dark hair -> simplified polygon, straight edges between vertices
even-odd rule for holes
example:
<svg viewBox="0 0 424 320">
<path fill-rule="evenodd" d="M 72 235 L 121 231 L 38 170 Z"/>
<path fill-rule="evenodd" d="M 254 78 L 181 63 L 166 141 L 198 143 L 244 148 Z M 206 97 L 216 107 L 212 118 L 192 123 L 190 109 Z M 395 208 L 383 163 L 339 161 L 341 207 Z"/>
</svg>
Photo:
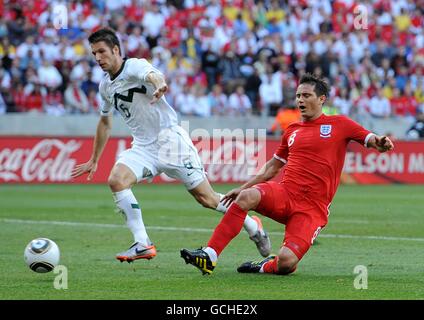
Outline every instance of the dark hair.
<svg viewBox="0 0 424 320">
<path fill-rule="evenodd" d="M 307 74 L 302 75 L 301 80 L 300 78 L 299 84 L 306 84 L 313 85 L 314 87 L 314 91 L 318 97 L 324 95 L 328 98 L 330 90 L 330 88 L 327 82 L 323 79 L 322 79 L 315 75 L 310 73 L 305 73 Z"/>
<path fill-rule="evenodd" d="M 89 36 L 88 40 L 90 44 L 97 43 L 97 42 L 104 41 L 112 51 L 115 45 L 118 46 L 119 53 L 121 54 L 121 50 L 119 40 L 117 36 L 113 30 L 107 28 L 103 28 L 96 31 Z"/>
</svg>

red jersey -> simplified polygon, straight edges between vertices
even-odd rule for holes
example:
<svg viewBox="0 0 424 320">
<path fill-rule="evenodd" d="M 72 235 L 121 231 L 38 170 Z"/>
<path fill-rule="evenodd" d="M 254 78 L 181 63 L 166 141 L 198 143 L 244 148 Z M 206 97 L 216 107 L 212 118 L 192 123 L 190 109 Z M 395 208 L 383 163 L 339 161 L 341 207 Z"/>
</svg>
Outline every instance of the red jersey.
<svg viewBox="0 0 424 320">
<path fill-rule="evenodd" d="M 344 163 L 347 145 L 352 140 L 356 141 L 366 146 L 367 143 L 372 133 L 347 117 L 342 115 L 328 116 L 323 114 L 314 121 L 301 122 L 297 122 L 289 126 L 282 137 L 281 143 L 275 152 L 274 157 L 282 162 L 286 163 L 282 183 L 288 185 L 290 189 L 308 194 L 308 198 L 329 204 L 332 200 L 336 192 L 339 182 Z"/>
</svg>

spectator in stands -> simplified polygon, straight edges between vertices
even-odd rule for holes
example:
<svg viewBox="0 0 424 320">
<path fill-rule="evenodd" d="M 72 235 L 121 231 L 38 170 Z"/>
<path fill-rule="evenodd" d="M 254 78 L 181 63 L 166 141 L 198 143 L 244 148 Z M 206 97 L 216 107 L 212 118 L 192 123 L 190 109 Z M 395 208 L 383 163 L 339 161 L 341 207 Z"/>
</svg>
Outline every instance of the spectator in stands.
<svg viewBox="0 0 424 320">
<path fill-rule="evenodd" d="M 16 49 L 16 53 L 17 57 L 22 58 L 28 55 L 28 51 L 31 50 L 34 58 L 37 59 L 41 58 L 40 57 L 40 50 L 39 46 L 35 43 L 35 38 L 30 35 L 26 37 L 25 42 L 19 42 Z"/>
<path fill-rule="evenodd" d="M 17 109 L 13 98 L 12 92 L 14 89 L 14 87 L 12 87 L 12 91 L 10 90 L 8 90 L 0 89 L 0 93 L 2 101 L 2 110 L 6 113 L 14 112 L 18 112 L 21 111 Z M 21 84 L 18 85 L 22 86 Z"/>
<path fill-rule="evenodd" d="M 294 105 L 288 105 L 290 106 L 280 108 L 271 127 L 268 131 L 268 134 L 274 134 L 279 133 L 282 135 L 289 125 L 292 123 L 300 121 L 301 117 L 299 109 Z"/>
<path fill-rule="evenodd" d="M 399 88 L 395 87 L 393 90 L 392 98 L 391 96 L 390 100 L 391 110 L 392 110 L 392 114 L 397 117 L 402 117 L 404 116 L 406 112 L 405 107 L 406 105 L 405 96 L 401 95 L 401 92 Z"/>
<path fill-rule="evenodd" d="M 205 94 L 206 90 L 205 86 L 195 84 L 194 89 L 194 93 L 193 110 L 193 114 L 200 117 L 210 117 L 212 113 L 211 110 L 211 106 L 209 102 L 208 96 Z"/>
<path fill-rule="evenodd" d="M 154 59 L 156 65 L 169 79 L 171 99 L 175 99 L 182 90 L 184 83 L 199 79 L 192 74 L 195 65 L 201 63 L 201 69 L 206 73 L 207 85 L 205 95 L 210 93 L 215 84 L 221 85 L 227 95 L 233 94 L 237 85 L 244 85 L 246 93 L 250 100 L 254 114 L 259 114 L 259 85 L 258 76 L 265 74 L 267 65 L 272 64 L 274 73 L 279 69 L 283 77 L 279 79 L 283 92 L 282 101 L 292 101 L 297 79 L 306 71 L 314 72 L 318 70 L 329 79 L 335 90 L 333 94 L 335 104 L 343 114 L 350 104 L 357 121 L 362 122 L 371 117 L 368 103 L 364 104 L 363 100 L 376 96 L 379 88 L 383 87 L 385 97 L 391 100 L 395 86 L 403 93 L 410 82 L 417 103 L 424 103 L 424 89 L 421 78 L 424 61 L 424 40 L 422 7 L 418 2 L 389 0 L 364 2 L 369 14 L 367 29 L 356 30 L 353 25 L 356 5 L 353 1 L 252 1 L 141 1 L 137 0 L 79 1 L 70 1 L 68 27 L 60 30 L 53 28 L 52 1 L 14 0 L 5 3 L 0 20 L 0 58 L 7 73 L 0 78 L 4 85 L 15 83 L 25 87 L 27 93 L 31 91 L 33 82 L 38 81 L 37 72 L 45 60 L 49 60 L 62 76 L 62 84 L 58 88 L 62 97 L 67 87 L 69 78 L 83 80 L 92 72 L 92 81 L 98 84 L 103 73 L 100 67 L 85 63 L 91 53 L 87 45 L 84 35 L 88 29 L 103 25 L 109 25 L 118 29 L 126 56 L 150 59 Z M 7 104 L 13 105 L 15 87 L 11 85 L 11 93 L 3 97 Z M 347 99 L 338 97 L 344 87 L 350 94 Z M 290 71 L 293 75 L 287 83 L 285 78 Z M 90 90 L 84 85 L 85 95 Z M 363 107 L 358 108 L 358 100 Z"/>
<path fill-rule="evenodd" d="M 223 92 L 222 86 L 216 83 L 213 87 L 212 91 L 208 94 L 210 108 L 213 115 L 224 115 L 228 114 L 228 98 Z"/>
<path fill-rule="evenodd" d="M 240 67 L 241 63 L 239 58 L 236 56 L 234 51 L 230 47 L 226 53 L 225 53 L 223 58 L 221 58 L 218 64 L 218 67 L 222 84 L 226 93 L 229 94 L 233 93 L 235 88 L 239 85 L 243 85 L 243 80 L 242 75 L 240 71 Z"/>
<path fill-rule="evenodd" d="M 195 37 L 194 32 L 192 28 L 189 28 L 187 37 L 183 42 L 182 40 L 181 46 L 183 50 L 184 55 L 196 61 L 200 60 L 202 53 L 200 40 Z"/>
<path fill-rule="evenodd" d="M 230 95 L 229 98 L 230 115 L 240 116 L 246 116 L 251 114 L 252 105 L 248 97 L 245 93 L 244 88 L 244 87 L 240 85 L 236 87 L 235 92 Z"/>
<path fill-rule="evenodd" d="M 266 72 L 261 78 L 261 83 L 259 89 L 260 100 L 263 108 L 261 113 L 265 117 L 270 115 L 274 116 L 276 114 L 276 110 L 281 107 L 283 95 L 282 84 L 279 78 L 274 76 L 271 65 L 268 65 Z"/>
<path fill-rule="evenodd" d="M 376 67 L 381 67 L 382 65 L 383 60 L 388 58 L 388 56 L 386 52 L 386 46 L 383 41 L 384 40 L 379 40 L 377 43 L 377 47 L 375 52 L 371 55 L 371 60 Z"/>
<path fill-rule="evenodd" d="M 42 63 L 42 65 L 38 70 L 38 78 L 40 82 L 43 86 L 55 89 L 61 85 L 63 80 L 61 75 L 56 67 L 48 60 L 44 59 Z"/>
<path fill-rule="evenodd" d="M 9 39 L 7 38 L 8 32 L 8 28 L 6 22 L 3 17 L 4 16 L 0 16 L 0 39 Z"/>
<path fill-rule="evenodd" d="M 60 56 L 60 46 L 56 43 L 54 41 L 53 37 L 50 35 L 43 37 L 38 46 L 40 50 L 40 57 L 41 55 L 43 61 L 47 60 L 48 62 L 53 63 L 58 60 L 62 59 L 64 58 Z"/>
<path fill-rule="evenodd" d="M 92 113 L 98 113 L 100 110 L 101 99 L 100 94 L 97 89 L 90 88 L 87 95 L 89 105 L 91 114 Z"/>
<path fill-rule="evenodd" d="M 91 69 L 88 59 L 83 59 L 76 63 L 72 69 L 70 74 L 70 78 L 73 80 L 80 80 L 84 79 Z"/>
<path fill-rule="evenodd" d="M 142 23 L 145 33 L 147 42 L 151 50 L 153 48 L 157 45 L 161 30 L 165 23 L 165 17 L 160 11 L 158 3 L 150 2 L 146 7 L 146 11 L 143 17 Z"/>
<path fill-rule="evenodd" d="M 43 105 L 43 98 L 42 89 L 45 89 L 37 82 L 31 84 L 32 86 L 32 90 L 31 90 L 26 94 L 25 95 L 23 103 L 23 110 L 21 111 L 27 112 L 42 113 L 44 112 Z"/>
<path fill-rule="evenodd" d="M 25 18 L 22 14 L 22 10 L 16 7 L 12 9 L 14 12 L 13 16 L 15 18 L 7 21 L 8 36 L 11 42 L 14 46 L 18 46 L 20 44 L 24 41 L 26 35 L 25 24 L 26 23 Z"/>
<path fill-rule="evenodd" d="M 283 77 L 282 81 L 283 95 L 283 101 L 288 104 L 291 104 L 292 101 L 294 101 L 296 92 L 297 82 L 295 77 L 294 74 L 287 69 L 283 69 L 282 71 L 284 76 Z"/>
<path fill-rule="evenodd" d="M 47 87 L 47 91 L 45 96 L 43 98 L 43 109 L 46 113 L 51 115 L 60 116 L 66 113 L 63 102 L 63 98 L 60 92 L 50 87 Z"/>
<path fill-rule="evenodd" d="M 391 109 L 389 100 L 383 95 L 383 90 L 379 89 L 374 97 L 371 98 L 369 108 L 371 116 L 375 118 L 386 118 L 390 117 L 391 113 Z"/>
<path fill-rule="evenodd" d="M 5 90 L 10 89 L 12 79 L 10 73 L 3 67 L 2 62 L 0 59 L 0 90 Z"/>
<path fill-rule="evenodd" d="M 411 84 L 412 83 L 408 82 L 407 83 L 404 90 L 404 95 L 406 99 L 405 107 L 406 111 L 406 116 L 409 117 L 415 118 L 415 117 L 417 113 L 419 104 L 412 90 Z"/>
<path fill-rule="evenodd" d="M 259 71 L 255 66 L 253 69 L 253 73 L 247 77 L 245 86 L 244 86 L 246 94 L 249 98 L 252 105 L 252 113 L 256 115 L 260 115 L 261 112 L 260 107 L 260 96 L 259 92 L 262 81 L 259 75 Z"/>
<path fill-rule="evenodd" d="M 349 116 L 351 111 L 352 105 L 352 103 L 350 99 L 349 100 L 349 95 L 347 89 L 343 87 L 343 88 L 340 89 L 339 95 L 334 98 L 333 102 L 334 106 L 340 110 L 340 114 L 346 115 Z"/>
<path fill-rule="evenodd" d="M 249 30 L 247 23 L 243 20 L 242 14 L 243 13 L 239 12 L 236 19 L 235 19 L 233 27 L 234 29 L 234 36 L 237 38 L 242 38 Z"/>
<path fill-rule="evenodd" d="M 175 97 L 175 106 L 176 110 L 180 112 L 183 115 L 192 115 L 193 113 L 193 107 L 192 109 L 194 98 L 194 87 L 190 87 L 189 85 L 185 84 L 182 91 Z"/>
<path fill-rule="evenodd" d="M 11 100 L 10 105 L 12 105 L 12 112 L 25 112 L 25 100 L 24 87 L 22 83 L 18 81 L 11 89 L 10 96 Z"/>
<path fill-rule="evenodd" d="M 192 69 L 188 75 L 187 80 L 187 84 L 191 86 L 194 85 L 200 86 L 206 89 L 208 85 L 206 73 L 202 70 L 200 61 L 195 61 Z"/>
<path fill-rule="evenodd" d="M 20 62 L 19 64 L 19 68 L 22 70 L 24 70 L 31 66 L 33 68 L 37 70 L 39 69 L 42 63 L 41 60 L 41 58 L 37 58 L 35 57 L 33 52 L 31 48 L 27 51 L 27 55 L 21 58 L 14 59 Z"/>
<path fill-rule="evenodd" d="M 94 90 L 96 93 L 98 90 L 98 86 L 99 84 L 93 81 L 92 80 L 92 74 L 91 70 L 85 75 L 84 79 L 81 84 L 81 89 L 83 90 L 87 97 L 89 96 L 89 92 Z"/>
<path fill-rule="evenodd" d="M 3 114 L 5 114 L 7 110 L 7 105 L 4 99 L 3 100 L 3 95 L 1 91 L 0 92 L 0 115 Z"/>
<path fill-rule="evenodd" d="M 408 71 L 407 67 L 403 66 L 402 66 L 400 67 L 399 68 L 399 72 L 398 70 L 396 77 L 395 75 L 396 85 L 401 91 L 403 91 L 408 81 Z"/>
<path fill-rule="evenodd" d="M 201 59 L 201 65 L 202 69 L 205 73 L 207 78 L 208 88 L 210 90 L 214 87 L 217 82 L 218 69 L 218 65 L 220 58 L 220 56 L 210 48 L 213 46 L 209 43 L 206 50 L 202 52 Z"/>
<path fill-rule="evenodd" d="M 146 40 L 144 35 L 142 33 L 142 29 L 140 26 L 136 25 L 132 30 L 131 34 L 128 36 L 127 49 L 127 56 L 129 57 L 133 57 L 142 58 L 136 55 L 140 47 L 144 48 L 148 48 L 148 44 Z"/>
<path fill-rule="evenodd" d="M 0 34 L 0 57 L 2 61 L 3 66 L 5 69 L 9 69 L 16 58 L 16 48 L 10 42 L 9 38 L 7 37 L 2 37 Z M 1 17 L 0 20 L 1 22 Z"/>
<path fill-rule="evenodd" d="M 80 81 L 75 79 L 70 83 L 65 91 L 65 107 L 69 113 L 74 114 L 88 113 L 90 108 L 89 104 L 88 99 L 84 92 L 80 87 Z"/>
<path fill-rule="evenodd" d="M 184 56 L 183 51 L 180 47 L 172 56 L 169 60 L 167 65 L 168 73 L 169 77 L 174 77 L 178 75 L 182 75 L 186 76 L 192 71 L 193 65 L 193 61 L 187 57 Z"/>
<path fill-rule="evenodd" d="M 424 139 L 424 112 L 419 112 L 416 116 L 416 120 L 414 124 L 410 127 L 406 134 L 407 138 L 415 140 L 418 139 Z"/>
</svg>

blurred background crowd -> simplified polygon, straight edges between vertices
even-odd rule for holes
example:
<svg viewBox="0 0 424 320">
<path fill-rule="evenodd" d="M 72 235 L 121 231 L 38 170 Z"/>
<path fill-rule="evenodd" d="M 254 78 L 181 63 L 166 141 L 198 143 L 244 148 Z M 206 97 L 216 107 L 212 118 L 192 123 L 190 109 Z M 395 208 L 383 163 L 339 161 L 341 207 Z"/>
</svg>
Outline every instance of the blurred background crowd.
<svg viewBox="0 0 424 320">
<path fill-rule="evenodd" d="M 307 71 L 325 77 L 332 86 L 331 96 L 325 105 L 325 114 L 346 114 L 357 120 L 365 119 L 402 117 L 410 119 L 411 125 L 416 127 L 410 137 L 424 137 L 424 0 L 368 0 L 364 1 L 342 0 L 176 0 L 172 1 L 158 0 L 74 0 L 70 1 L 26 0 L 0 1 L 0 113 L 19 112 L 37 112 L 57 115 L 81 113 L 97 113 L 100 104 L 98 86 L 103 74 L 93 59 L 87 38 L 90 33 L 101 27 L 111 27 L 117 31 L 125 57 L 145 58 L 165 74 L 170 88 L 166 98 L 181 115 L 208 117 L 212 115 L 233 116 L 273 116 L 277 120 L 270 131 L 282 129 L 300 116 L 294 106 L 295 90 L 299 77 Z M 58 21 L 64 28 L 57 28 L 58 19 L 54 10 L 58 5 L 67 6 L 66 21 Z"/>
</svg>

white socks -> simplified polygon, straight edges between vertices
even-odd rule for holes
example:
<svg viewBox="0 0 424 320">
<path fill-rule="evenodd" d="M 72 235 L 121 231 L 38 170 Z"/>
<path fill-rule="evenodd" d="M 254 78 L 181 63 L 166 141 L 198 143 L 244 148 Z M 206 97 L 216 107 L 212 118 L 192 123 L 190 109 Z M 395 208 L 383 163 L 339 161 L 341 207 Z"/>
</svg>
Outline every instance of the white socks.
<svg viewBox="0 0 424 320">
<path fill-rule="evenodd" d="M 206 252 L 211 260 L 212 262 L 216 262 L 217 260 L 217 255 L 216 251 L 213 248 L 207 247 L 201 249 Z"/>
<path fill-rule="evenodd" d="M 244 229 L 246 230 L 250 237 L 254 236 L 258 230 L 258 225 L 256 221 L 248 215 L 246 215 L 246 218 L 244 222 Z"/>
<path fill-rule="evenodd" d="M 246 215 L 246 218 L 244 222 L 244 229 L 246 230 L 250 237 L 255 235 L 258 230 L 258 226 L 257 222 L 248 215 Z M 224 206 L 221 201 L 224 196 L 223 194 L 218 193 L 219 197 L 220 197 L 220 201 L 216 209 L 214 210 L 224 213 L 227 211 L 228 207 Z"/>
<path fill-rule="evenodd" d="M 113 193 L 114 199 L 117 206 L 125 215 L 127 225 L 134 237 L 134 241 L 142 244 L 146 246 L 150 245 L 150 241 L 146 232 L 142 217 L 141 210 L 137 201 L 135 197 L 130 189 L 126 189 L 121 191 Z"/>
</svg>

